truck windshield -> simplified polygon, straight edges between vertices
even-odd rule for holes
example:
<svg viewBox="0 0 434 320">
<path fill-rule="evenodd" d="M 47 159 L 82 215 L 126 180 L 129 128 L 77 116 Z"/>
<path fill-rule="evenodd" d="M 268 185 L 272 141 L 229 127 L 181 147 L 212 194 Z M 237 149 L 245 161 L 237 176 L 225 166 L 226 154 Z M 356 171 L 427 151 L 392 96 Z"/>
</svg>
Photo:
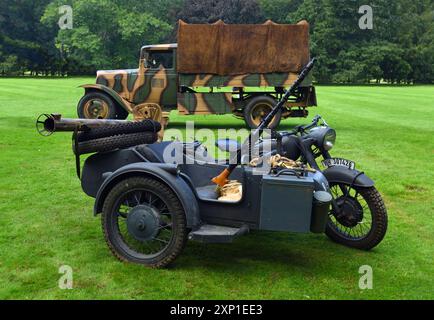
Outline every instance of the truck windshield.
<svg viewBox="0 0 434 320">
<path fill-rule="evenodd" d="M 169 69 L 173 68 L 173 51 L 149 51 L 149 53 L 147 61 L 147 67 L 150 68 L 155 69 L 164 68 Z"/>
</svg>

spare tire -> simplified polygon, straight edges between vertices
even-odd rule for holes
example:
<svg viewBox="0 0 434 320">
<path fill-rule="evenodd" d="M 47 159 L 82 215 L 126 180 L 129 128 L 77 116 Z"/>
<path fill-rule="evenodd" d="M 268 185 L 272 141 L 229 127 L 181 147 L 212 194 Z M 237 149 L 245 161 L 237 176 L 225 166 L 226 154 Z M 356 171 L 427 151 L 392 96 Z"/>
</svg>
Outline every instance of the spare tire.
<svg viewBox="0 0 434 320">
<path fill-rule="evenodd" d="M 148 119 L 144 120 L 135 122 L 130 122 L 113 125 L 106 126 L 97 128 L 93 128 L 88 131 L 80 133 L 77 136 L 78 142 L 83 142 L 117 135 L 126 134 L 138 133 L 143 132 L 149 132 L 156 133 L 161 130 L 161 123 Z"/>
<path fill-rule="evenodd" d="M 78 150 L 76 150 L 75 143 L 73 140 L 73 152 L 78 155 L 97 152 L 107 152 L 112 150 L 126 148 L 142 144 L 151 144 L 157 141 L 158 137 L 156 132 L 143 132 L 137 133 L 116 135 L 82 142 L 78 142 Z"/>
</svg>

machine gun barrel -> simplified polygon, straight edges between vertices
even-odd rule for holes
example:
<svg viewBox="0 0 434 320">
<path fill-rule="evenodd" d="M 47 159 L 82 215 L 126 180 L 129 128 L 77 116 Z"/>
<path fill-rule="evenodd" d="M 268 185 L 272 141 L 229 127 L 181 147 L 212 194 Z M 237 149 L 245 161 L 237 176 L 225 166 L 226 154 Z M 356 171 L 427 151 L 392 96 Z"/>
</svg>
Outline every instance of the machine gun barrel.
<svg viewBox="0 0 434 320">
<path fill-rule="evenodd" d="M 86 119 L 64 118 L 59 114 L 41 114 L 38 118 L 36 122 L 36 126 L 37 130 L 40 134 L 44 136 L 48 136 L 55 132 L 62 132 L 85 131 L 94 128 L 131 122 L 127 120 L 96 119 Z"/>
<path fill-rule="evenodd" d="M 315 63 L 316 59 L 314 57 L 303 69 L 297 78 L 291 86 L 268 114 L 261 122 L 255 131 L 249 135 L 244 144 L 250 143 L 252 137 L 255 137 L 261 134 L 264 129 L 268 127 L 274 117 L 277 113 L 282 107 L 291 95 L 293 95 L 295 91 L 306 77 L 312 69 Z M 232 163 L 217 176 L 212 179 L 214 183 L 220 186 L 224 186 L 227 182 L 229 177 L 232 172 L 237 166 L 241 157 L 241 153 L 244 148 L 240 148 L 235 155 L 236 159 L 235 163 Z"/>
<path fill-rule="evenodd" d="M 286 102 L 288 99 L 295 91 L 300 85 L 312 69 L 315 63 L 316 59 L 314 57 L 303 69 L 297 78 L 291 86 L 285 93 L 284 95 L 267 115 L 259 125 L 253 134 L 253 136 L 257 135 L 261 131 L 268 127 L 274 117 Z"/>
</svg>

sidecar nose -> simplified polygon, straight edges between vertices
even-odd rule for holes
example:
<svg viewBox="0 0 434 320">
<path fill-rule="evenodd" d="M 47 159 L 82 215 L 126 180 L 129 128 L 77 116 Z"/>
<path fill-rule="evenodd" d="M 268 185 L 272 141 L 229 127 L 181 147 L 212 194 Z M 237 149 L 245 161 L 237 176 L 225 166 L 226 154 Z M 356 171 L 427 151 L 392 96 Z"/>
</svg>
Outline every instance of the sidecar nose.
<svg viewBox="0 0 434 320">
<path fill-rule="evenodd" d="M 317 171 L 311 175 L 314 181 L 314 190 L 317 191 L 323 191 L 330 192 L 330 189 L 328 181 L 324 174 L 320 171 Z"/>
<path fill-rule="evenodd" d="M 328 220 L 328 214 L 330 209 L 330 205 L 332 200 L 332 197 L 330 193 L 325 191 L 316 191 L 313 195 L 312 211 L 311 218 L 311 225 L 310 230 L 314 233 L 321 233 L 325 232 L 326 225 Z"/>
</svg>

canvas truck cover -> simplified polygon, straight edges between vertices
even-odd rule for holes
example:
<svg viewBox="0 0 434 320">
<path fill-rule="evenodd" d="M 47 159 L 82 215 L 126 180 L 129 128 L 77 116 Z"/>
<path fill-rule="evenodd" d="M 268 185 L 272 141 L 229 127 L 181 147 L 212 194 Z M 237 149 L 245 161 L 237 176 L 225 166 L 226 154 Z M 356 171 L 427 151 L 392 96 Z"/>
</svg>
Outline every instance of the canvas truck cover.
<svg viewBox="0 0 434 320">
<path fill-rule="evenodd" d="M 306 21 L 302 21 L 295 25 L 277 24 L 270 21 L 260 25 L 248 24 L 243 25 L 229 24 L 219 21 L 213 24 L 188 24 L 179 20 L 177 62 L 178 72 L 186 74 L 213 74 L 222 76 L 246 74 L 287 73 L 298 73 L 309 60 L 309 25 Z"/>
</svg>

